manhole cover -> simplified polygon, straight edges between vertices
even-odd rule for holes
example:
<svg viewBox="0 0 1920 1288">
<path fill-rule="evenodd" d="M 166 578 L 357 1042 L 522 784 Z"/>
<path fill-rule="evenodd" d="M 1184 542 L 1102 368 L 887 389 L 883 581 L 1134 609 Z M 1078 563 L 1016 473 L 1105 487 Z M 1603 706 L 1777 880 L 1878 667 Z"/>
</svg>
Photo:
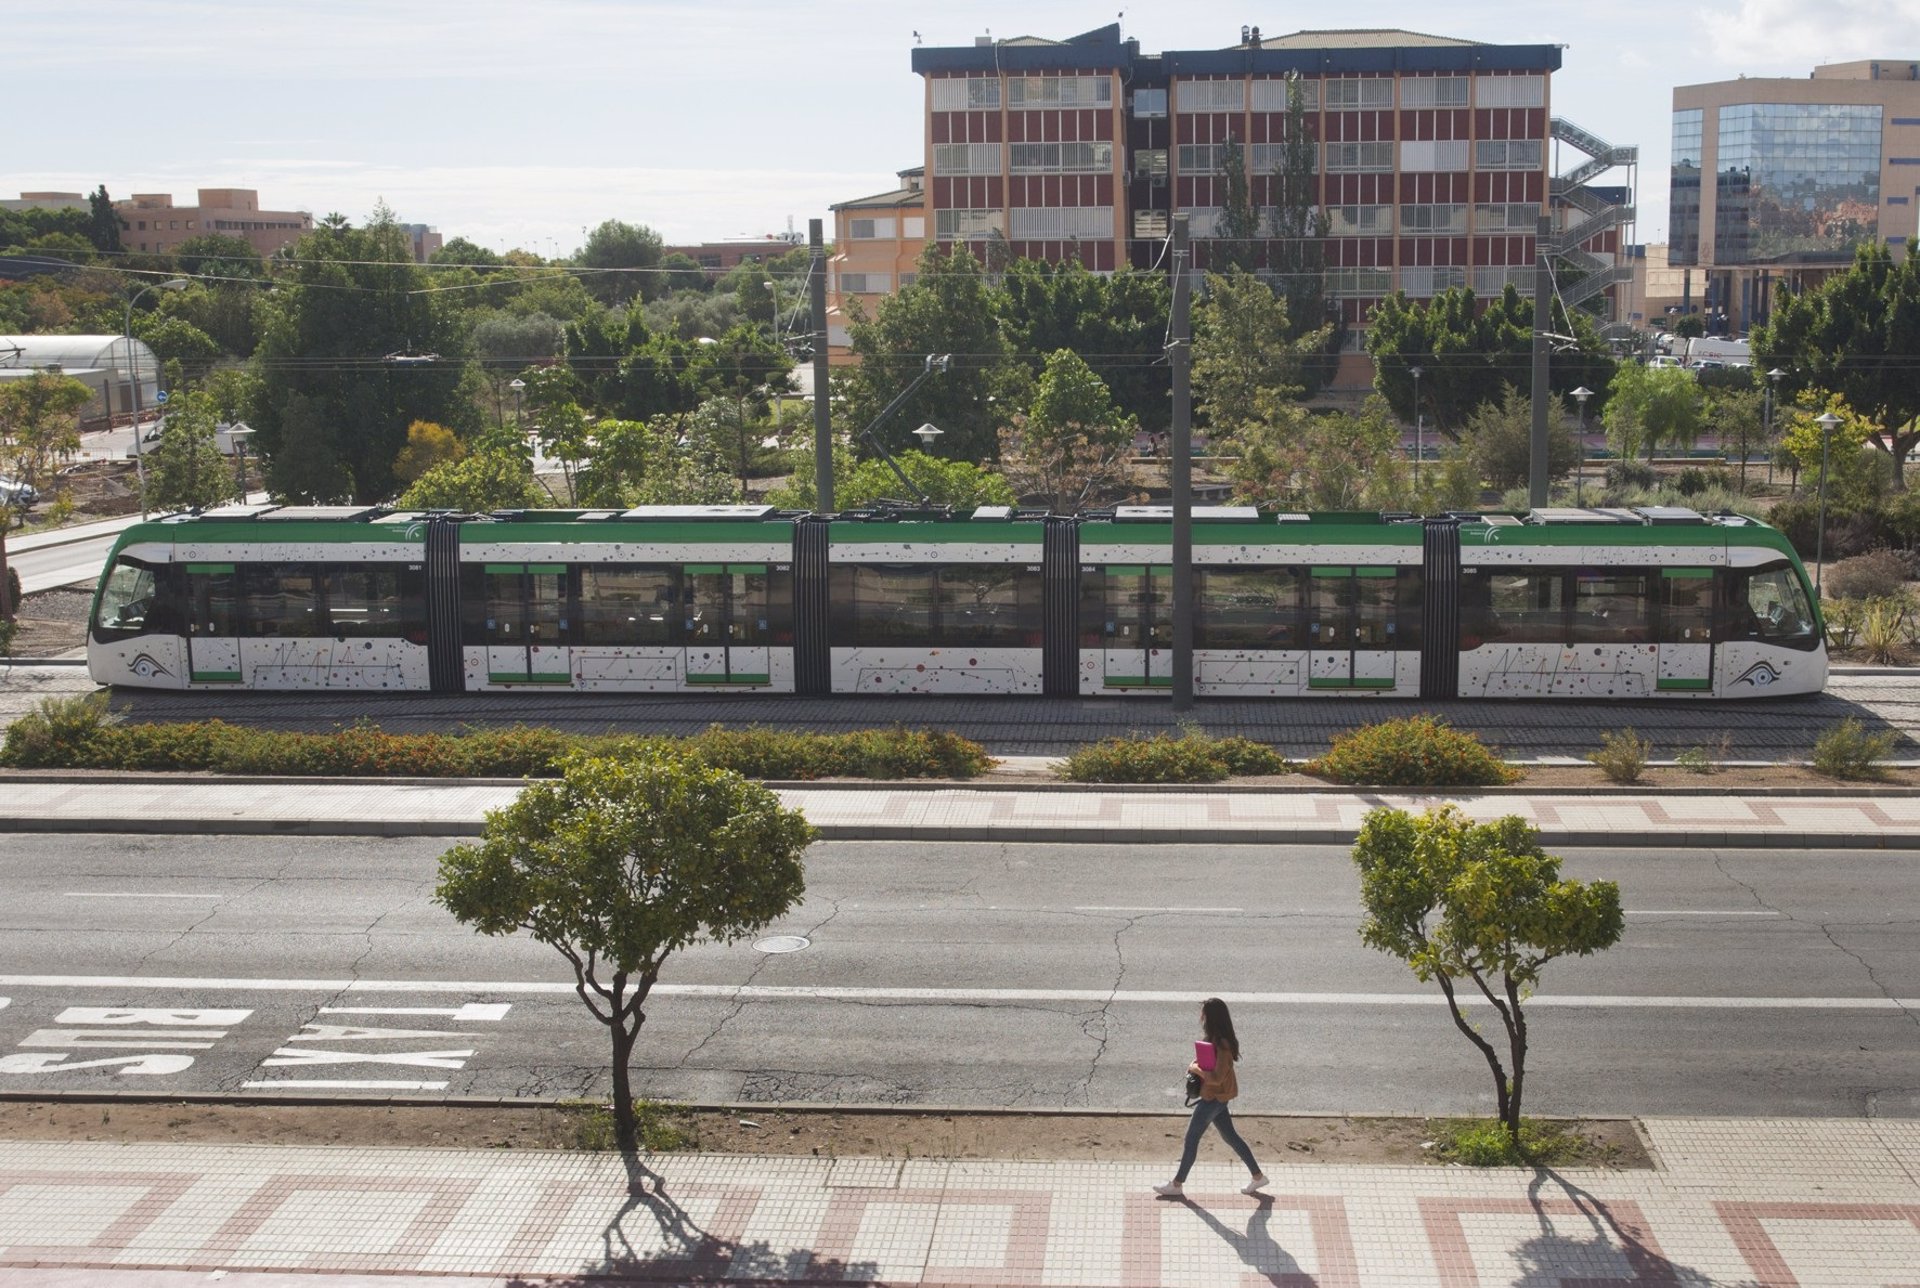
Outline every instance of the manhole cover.
<svg viewBox="0 0 1920 1288">
<path fill-rule="evenodd" d="M 764 938 L 754 943 L 754 949 L 767 954 L 782 954 L 800 951 L 810 946 L 810 941 L 805 937 L 788 935 Z"/>
</svg>

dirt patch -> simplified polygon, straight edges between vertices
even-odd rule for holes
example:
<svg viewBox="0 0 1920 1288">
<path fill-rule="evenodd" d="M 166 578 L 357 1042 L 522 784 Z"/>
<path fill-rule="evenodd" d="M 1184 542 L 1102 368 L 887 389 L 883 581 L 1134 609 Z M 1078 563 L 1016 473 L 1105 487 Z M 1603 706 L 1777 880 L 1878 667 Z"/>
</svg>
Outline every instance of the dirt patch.
<svg viewBox="0 0 1920 1288">
<path fill-rule="evenodd" d="M 560 1107 L 344 1106 L 249 1104 L 0 1101 L 0 1139 L 523 1149 L 579 1149 L 584 1134 L 581 1112 Z M 1177 1162 L 1186 1122 L 1184 1114 L 1118 1115 L 874 1112 L 668 1110 L 669 1123 L 688 1141 L 686 1148 L 711 1153 L 1112 1162 Z M 1360 1165 L 1427 1165 L 1440 1122 L 1416 1118 L 1235 1116 L 1234 1123 L 1261 1159 Z M 1652 1167 L 1642 1136 L 1630 1120 L 1579 1121 L 1578 1132 L 1586 1143 L 1573 1165 L 1627 1169 Z M 1201 1156 L 1218 1162 L 1229 1157 L 1224 1148 L 1209 1140 Z"/>
<path fill-rule="evenodd" d="M 92 599 L 92 590 L 60 588 L 24 596 L 16 614 L 17 631 L 11 649 L 12 656 L 22 658 L 51 658 L 84 646 L 86 641 L 86 622 Z"/>
</svg>

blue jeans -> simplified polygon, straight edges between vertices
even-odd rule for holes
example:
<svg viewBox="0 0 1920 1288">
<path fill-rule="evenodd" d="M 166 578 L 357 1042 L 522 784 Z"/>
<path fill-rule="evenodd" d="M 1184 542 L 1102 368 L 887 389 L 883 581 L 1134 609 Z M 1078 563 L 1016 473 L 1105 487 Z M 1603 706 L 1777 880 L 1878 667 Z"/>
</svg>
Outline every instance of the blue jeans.
<svg viewBox="0 0 1920 1288">
<path fill-rule="evenodd" d="M 1236 1153 L 1254 1176 L 1261 1172 L 1250 1148 L 1238 1133 L 1232 1122 L 1227 1101 L 1201 1100 L 1195 1104 L 1186 1135 L 1179 1168 L 1174 1178 L 1176 1182 L 1184 1183 L 1195 1160 L 1200 1141 L 1209 1126 L 1216 1126 L 1225 1143 Z"/>
</svg>

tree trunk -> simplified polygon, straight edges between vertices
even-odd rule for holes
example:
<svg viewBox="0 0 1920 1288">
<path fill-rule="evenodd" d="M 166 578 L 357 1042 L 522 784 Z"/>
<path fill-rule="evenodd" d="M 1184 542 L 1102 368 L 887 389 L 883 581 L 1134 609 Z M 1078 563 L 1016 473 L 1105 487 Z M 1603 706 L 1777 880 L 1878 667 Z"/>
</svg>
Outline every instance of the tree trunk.
<svg viewBox="0 0 1920 1288">
<path fill-rule="evenodd" d="M 630 1084 L 629 1065 L 631 1054 L 637 1040 L 638 1028 L 629 1018 L 625 1008 L 616 1008 L 609 1026 L 612 1037 L 612 1066 L 613 1110 L 617 1146 L 623 1153 L 631 1154 L 637 1151 L 637 1124 Z"/>
<path fill-rule="evenodd" d="M 1497 1115 L 1502 1123 L 1509 1123 L 1509 1104 L 1511 1099 L 1508 1080 L 1495 1048 L 1468 1023 L 1459 1008 L 1451 978 L 1442 972 L 1436 972 L 1436 977 L 1442 988 L 1456 1027 L 1481 1051 L 1489 1066 L 1495 1083 Z"/>
<path fill-rule="evenodd" d="M 10 622 L 14 620 L 18 605 L 13 602 L 10 586 L 8 558 L 6 548 L 6 532 L 14 520 L 11 506 L 0 506 L 0 622 Z"/>
<path fill-rule="evenodd" d="M 1517 987 L 1512 979 L 1508 977 L 1506 984 L 1509 1012 L 1504 1018 L 1507 1023 L 1512 1071 L 1511 1092 L 1508 1101 L 1505 1120 L 1511 1142 L 1517 1152 L 1520 1146 L 1521 1110 L 1528 1043 L 1526 1027 Z"/>
</svg>

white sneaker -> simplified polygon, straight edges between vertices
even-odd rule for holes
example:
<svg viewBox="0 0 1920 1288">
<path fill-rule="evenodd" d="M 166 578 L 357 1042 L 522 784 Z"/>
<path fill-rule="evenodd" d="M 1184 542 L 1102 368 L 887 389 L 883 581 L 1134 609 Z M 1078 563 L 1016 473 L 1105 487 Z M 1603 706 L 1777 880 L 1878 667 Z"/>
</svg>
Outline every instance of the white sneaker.
<svg viewBox="0 0 1920 1288">
<path fill-rule="evenodd" d="M 1268 1178 L 1262 1173 L 1256 1173 L 1247 1185 L 1241 1188 L 1240 1193 L 1247 1195 L 1255 1195 L 1269 1184 Z"/>
<path fill-rule="evenodd" d="M 1152 1187 L 1155 1193 L 1162 1197 L 1174 1198 L 1183 1197 L 1184 1193 L 1183 1183 L 1176 1181 L 1171 1181 L 1164 1184 L 1159 1184 Z"/>
</svg>

